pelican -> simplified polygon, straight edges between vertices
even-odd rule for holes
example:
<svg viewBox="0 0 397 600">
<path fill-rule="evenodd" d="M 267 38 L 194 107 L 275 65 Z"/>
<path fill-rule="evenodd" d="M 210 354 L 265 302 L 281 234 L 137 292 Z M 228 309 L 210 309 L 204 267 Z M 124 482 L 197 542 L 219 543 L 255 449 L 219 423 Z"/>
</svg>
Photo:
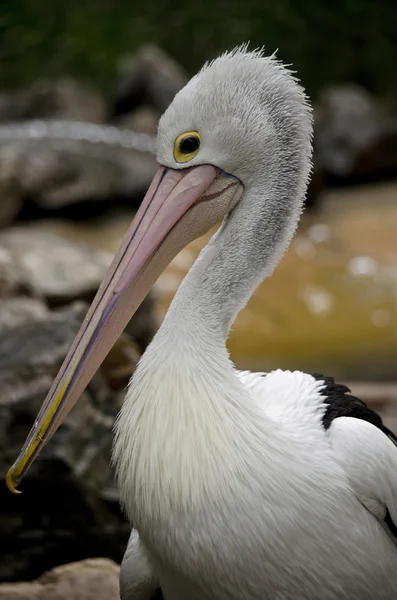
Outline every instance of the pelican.
<svg viewBox="0 0 397 600">
<path fill-rule="evenodd" d="M 13 492 L 28 468 L 64 418 L 163 269 L 185 245 L 222 221 L 221 225 L 184 279 L 160 328 L 135 371 L 115 427 L 114 457 L 123 506 L 134 527 L 121 568 L 121 593 L 123 600 L 147 600 L 160 588 L 166 600 L 389 600 L 397 597 L 397 440 L 377 415 L 330 377 L 278 370 L 267 373 L 238 372 L 227 355 L 226 340 L 231 324 L 263 278 L 270 275 L 296 230 L 311 168 L 312 116 L 306 97 L 295 77 L 276 58 L 243 46 L 208 63 L 177 95 L 159 122 L 157 144 L 159 169 L 36 420 L 19 457 L 7 474 L 7 484 Z"/>
</svg>

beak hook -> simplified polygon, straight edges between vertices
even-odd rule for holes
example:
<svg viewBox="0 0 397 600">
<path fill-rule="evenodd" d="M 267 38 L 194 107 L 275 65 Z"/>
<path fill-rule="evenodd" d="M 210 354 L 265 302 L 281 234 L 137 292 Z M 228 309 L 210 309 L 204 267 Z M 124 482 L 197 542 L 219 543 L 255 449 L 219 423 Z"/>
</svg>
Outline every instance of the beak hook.
<svg viewBox="0 0 397 600">
<path fill-rule="evenodd" d="M 12 493 L 17 494 L 21 494 L 20 490 L 16 489 L 19 483 L 18 481 L 14 480 L 13 475 L 13 469 L 14 471 L 13 465 L 8 471 L 6 477 L 6 484 L 8 488 Z"/>
</svg>

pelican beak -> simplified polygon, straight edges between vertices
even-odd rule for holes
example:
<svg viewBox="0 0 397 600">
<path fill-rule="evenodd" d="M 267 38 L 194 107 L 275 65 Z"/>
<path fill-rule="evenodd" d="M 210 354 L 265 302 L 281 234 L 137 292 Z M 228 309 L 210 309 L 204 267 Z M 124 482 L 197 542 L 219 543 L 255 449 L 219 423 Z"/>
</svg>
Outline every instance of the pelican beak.
<svg viewBox="0 0 397 600">
<path fill-rule="evenodd" d="M 205 233 L 233 208 L 241 196 L 241 185 L 237 179 L 228 177 L 212 166 L 204 165 L 187 169 L 175 170 L 160 167 L 155 175 L 146 195 L 118 251 L 39 413 L 18 458 L 8 472 L 6 478 L 7 487 L 14 493 L 20 493 L 15 489 L 32 463 L 63 421 L 86 387 L 123 330 L 160 274 L 179 251 L 194 239 Z"/>
</svg>

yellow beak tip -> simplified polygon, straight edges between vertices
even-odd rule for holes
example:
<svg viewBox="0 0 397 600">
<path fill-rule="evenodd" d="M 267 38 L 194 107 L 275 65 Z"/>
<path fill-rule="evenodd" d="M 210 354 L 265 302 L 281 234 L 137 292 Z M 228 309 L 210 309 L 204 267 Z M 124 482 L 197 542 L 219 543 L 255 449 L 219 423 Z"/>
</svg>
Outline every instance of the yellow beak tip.
<svg viewBox="0 0 397 600">
<path fill-rule="evenodd" d="M 20 491 L 16 489 L 18 484 L 14 479 L 13 476 L 13 467 L 11 467 L 8 471 L 6 477 L 6 484 L 8 488 L 12 493 L 17 494 L 21 494 L 21 492 Z"/>
</svg>

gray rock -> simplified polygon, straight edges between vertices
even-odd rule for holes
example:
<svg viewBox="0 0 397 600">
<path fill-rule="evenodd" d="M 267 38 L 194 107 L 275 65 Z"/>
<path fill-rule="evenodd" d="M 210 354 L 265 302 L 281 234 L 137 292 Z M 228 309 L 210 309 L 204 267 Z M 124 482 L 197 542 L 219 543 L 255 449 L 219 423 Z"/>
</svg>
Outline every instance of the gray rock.
<svg viewBox="0 0 397 600">
<path fill-rule="evenodd" d="M 15 179 L 15 167 L 13 153 L 3 154 L 1 144 L 0 146 L 0 193 L 1 197 L 0 208 L 0 229 L 9 225 L 15 220 L 23 205 L 23 198 Z M 1 135 L 0 137 L 0 145 L 1 143 Z"/>
<path fill-rule="evenodd" d="M 119 567 L 114 561 L 99 558 L 97 559 L 90 559 L 68 564 L 55 568 L 41 576 L 37 581 L 25 583 L 0 584 L 0 600 L 119 600 L 120 596 L 119 587 Z"/>
<path fill-rule="evenodd" d="M 23 205 L 23 201 L 22 197 L 14 187 L 12 181 L 6 181 L 4 185 L 2 183 L 2 173 L 0 170 L 0 193 L 2 194 L 0 208 L 0 229 L 10 225 L 15 221 Z"/>
<path fill-rule="evenodd" d="M 144 300 L 137 310 L 134 316 L 126 326 L 125 331 L 137 344 L 142 353 L 148 344 L 149 344 L 158 328 L 158 322 L 155 314 L 154 313 L 154 295 L 152 291 Z"/>
<path fill-rule="evenodd" d="M 39 404 L 34 407 L 29 404 L 29 412 L 38 409 L 54 378 L 59 367 L 78 330 L 87 310 L 87 305 L 82 302 L 77 302 L 61 310 L 51 312 L 42 307 L 42 315 L 35 314 L 29 318 L 26 313 L 18 314 L 17 303 L 14 309 L 14 326 L 4 327 L 0 334 L 0 408 L 22 406 L 27 402 L 31 402 L 31 397 L 38 397 Z"/>
<path fill-rule="evenodd" d="M 141 106 L 130 112 L 119 117 L 116 122 L 119 127 L 129 129 L 136 132 L 151 135 L 153 138 L 157 135 L 158 115 L 155 110 L 150 108 Z"/>
<path fill-rule="evenodd" d="M 161 115 L 172 101 L 175 95 L 187 82 L 187 77 L 179 65 L 155 45 L 145 45 L 135 54 L 124 57 L 119 68 L 119 76 L 115 84 L 114 97 L 114 111 L 116 115 L 128 112 L 140 105 L 146 105 L 155 109 Z"/>
<path fill-rule="evenodd" d="M 24 284 L 32 289 L 34 294 L 47 300 L 50 305 L 62 305 L 78 299 L 92 300 L 107 271 L 112 259 L 112 255 L 102 251 L 70 243 L 59 236 L 30 227 L 21 226 L 9 229 L 0 233 L 0 275 L 1 273 L 1 252 L 6 252 L 14 267 L 14 277 L 20 284 Z"/>
<path fill-rule="evenodd" d="M 139 342 L 143 342 L 140 337 L 129 336 L 127 333 L 123 333 L 120 337 L 110 353 L 105 359 L 101 367 L 101 370 L 109 386 L 113 389 L 124 389 L 128 383 L 140 357 L 141 352 L 139 346 Z M 130 323 L 130 329 L 133 329 L 133 324 L 136 319 L 132 319 Z"/>
<path fill-rule="evenodd" d="M 110 462 L 114 420 L 124 399 L 126 385 L 135 367 L 141 351 L 149 341 L 154 329 L 152 301 L 149 297 L 121 336 L 77 404 L 38 460 L 32 466 L 23 482 L 21 496 L 12 496 L 4 486 L 0 486 L 0 528 L 3 540 L 0 561 L 0 580 L 31 579 L 58 564 L 91 556 L 106 556 L 121 561 L 129 533 L 129 525 L 120 512 L 119 499 Z M 104 276 L 111 260 L 111 254 L 70 243 L 60 236 L 42 230 L 35 226 L 20 226 L 0 233 L 0 476 L 3 480 L 7 470 L 17 456 L 57 372 L 87 312 L 88 304 L 80 299 L 91 300 Z"/>
<path fill-rule="evenodd" d="M 16 292 L 20 284 L 19 275 L 15 266 L 11 252 L 5 248 L 0 246 L 0 298 L 5 298 Z"/>
<path fill-rule="evenodd" d="M 0 121 L 24 120 L 38 118 L 56 118 L 71 119 L 101 123 L 105 121 L 107 114 L 106 102 L 99 92 L 72 79 L 65 77 L 57 80 L 44 80 L 33 83 L 30 87 L 19 90 L 0 93 Z"/>
<path fill-rule="evenodd" d="M 0 298 L 13 298 L 21 294 L 44 300 L 51 307 L 62 306 L 76 300 L 92 301 L 107 271 L 112 259 L 112 255 L 101 250 L 69 241 L 64 237 L 42 229 L 33 224 L 11 228 L 0 233 Z M 126 332 L 142 351 L 152 339 L 158 325 L 153 310 L 153 296 L 150 292 L 126 327 Z M 39 312 L 38 303 L 29 302 L 25 299 L 17 302 L 15 319 L 21 319 L 24 310 Z M 0 328 L 7 320 L 6 314 L 12 312 L 12 302 L 1 305 L 4 309 L 4 318 L 0 313 Z M 71 225 L 69 229 L 74 231 L 71 237 L 79 240 L 82 236 L 79 232 L 79 227 L 77 223 L 73 229 Z M 26 307 L 22 311 L 22 304 Z"/>
<path fill-rule="evenodd" d="M 118 198 L 125 198 L 133 205 L 142 195 L 150 182 L 157 167 L 153 150 L 154 146 L 153 137 L 109 126 L 69 122 L 53 122 L 39 121 L 20 125 L 0 126 L 0 194 L 5 200 L 4 208 L 0 210 L 0 224 L 8 224 L 16 215 L 27 198 L 35 205 L 52 210 L 87 201 L 104 201 L 113 202 Z"/>
<path fill-rule="evenodd" d="M 21 296 L 19 297 L 6 298 L 0 299 L 0 334 L 7 330 L 11 330 L 24 324 L 30 322 L 45 320 L 49 317 L 49 310 L 45 304 L 40 300 L 35 298 Z"/>
<path fill-rule="evenodd" d="M 69 242 L 63 237 L 41 229 L 34 225 L 14 227 L 0 233 L 0 298 L 14 297 L 22 291 L 26 295 L 45 300 L 50 307 L 62 306 L 77 300 L 92 301 L 107 271 L 112 259 L 112 254 L 94 248 Z M 153 310 L 153 295 L 149 294 L 126 327 L 126 332 L 137 345 L 140 352 L 144 350 L 152 338 L 157 328 L 157 322 Z M 39 305 L 25 299 L 17 302 L 15 306 L 15 321 L 22 319 L 25 312 L 40 314 Z M 4 316 L 0 313 L 0 329 L 13 311 L 12 302 L 0 304 L 0 310 L 4 308 Z M 78 223 L 75 234 L 78 239 Z"/>
<path fill-rule="evenodd" d="M 316 168 L 338 179 L 344 179 L 352 177 L 377 176 L 397 172 L 397 121 L 386 114 L 371 95 L 365 90 L 357 86 L 329 87 L 323 91 L 315 108 L 315 161 Z"/>
<path fill-rule="evenodd" d="M 113 436 L 113 424 L 124 397 L 124 386 L 136 363 L 138 352 L 125 334 L 115 346 L 107 360 L 38 460 L 32 466 L 22 484 L 22 496 L 12 496 L 4 486 L 0 486 L 2 546 L 0 561 L 0 580 L 31 579 L 57 564 L 92 556 L 107 556 L 120 562 L 129 534 L 129 526 L 120 511 L 110 459 Z M 76 302 L 68 307 L 39 316 L 35 315 L 21 323 L 0 331 L 0 476 L 3 481 L 6 472 L 18 454 L 52 382 L 86 314 L 87 304 Z"/>
</svg>

